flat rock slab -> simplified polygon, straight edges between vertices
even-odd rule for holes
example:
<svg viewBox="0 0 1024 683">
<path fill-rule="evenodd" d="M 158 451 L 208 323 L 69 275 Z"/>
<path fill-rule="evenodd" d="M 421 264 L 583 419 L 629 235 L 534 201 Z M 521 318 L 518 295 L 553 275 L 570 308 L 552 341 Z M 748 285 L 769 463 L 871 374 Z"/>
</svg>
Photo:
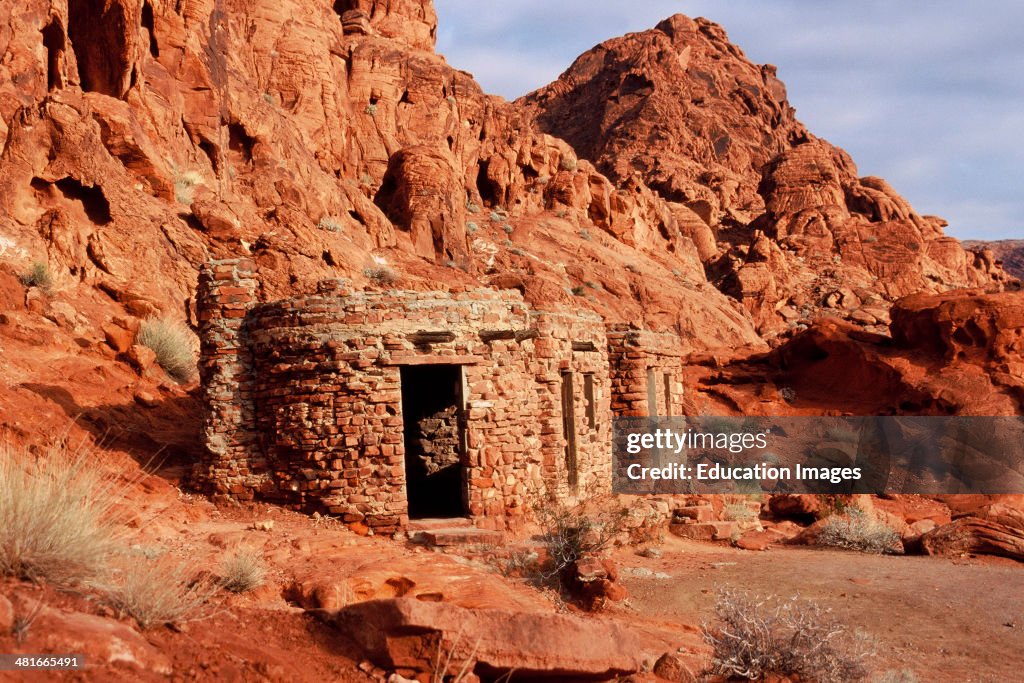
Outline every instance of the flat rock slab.
<svg viewBox="0 0 1024 683">
<path fill-rule="evenodd" d="M 414 538 L 430 545 L 439 547 L 448 546 L 494 544 L 500 544 L 503 539 L 503 535 L 500 531 L 480 529 L 471 527 L 463 528 L 434 529 L 415 532 Z"/>
<path fill-rule="evenodd" d="M 326 616 L 328 621 L 352 637 L 364 650 L 366 656 L 379 666 L 409 676 L 446 666 L 455 675 L 470 661 L 469 669 L 489 676 L 515 670 L 515 677 L 525 680 L 534 677 L 578 677 L 604 679 L 633 673 L 641 669 L 642 643 L 637 634 L 614 622 L 549 613 L 528 613 L 494 609 L 471 610 L 445 603 L 422 602 L 415 599 L 397 598 L 355 603 Z"/>
</svg>

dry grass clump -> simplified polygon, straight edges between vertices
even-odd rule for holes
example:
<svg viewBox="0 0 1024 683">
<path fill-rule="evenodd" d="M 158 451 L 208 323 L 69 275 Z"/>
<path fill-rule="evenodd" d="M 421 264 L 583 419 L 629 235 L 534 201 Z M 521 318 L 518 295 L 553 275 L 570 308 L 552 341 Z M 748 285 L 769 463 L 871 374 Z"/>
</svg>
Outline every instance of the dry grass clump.
<svg viewBox="0 0 1024 683">
<path fill-rule="evenodd" d="M 194 349 L 194 334 L 182 324 L 169 320 L 153 318 L 143 321 L 140 326 L 136 341 L 154 351 L 157 363 L 174 379 L 179 382 L 187 382 L 196 375 L 196 363 Z"/>
<path fill-rule="evenodd" d="M 902 543 L 899 535 L 894 529 L 872 518 L 857 507 L 848 508 L 843 514 L 830 516 L 821 530 L 817 540 L 818 545 L 842 548 L 871 553 L 902 553 Z"/>
<path fill-rule="evenodd" d="M 802 680 L 824 683 L 842 683 L 865 680 L 868 674 L 866 663 L 875 653 L 873 644 L 861 634 L 852 633 L 815 602 L 795 598 L 784 600 L 773 597 L 760 597 L 732 589 L 725 589 L 719 592 L 715 607 L 718 622 L 713 626 L 703 626 L 704 639 L 714 648 L 710 675 L 759 681 L 770 674 L 798 677 Z"/>
<path fill-rule="evenodd" d="M 99 467 L 88 451 L 69 452 L 66 445 L 53 446 L 38 457 L 8 444 L 0 444 L 0 574 L 36 581 L 44 580 L 60 584 L 75 584 L 99 575 L 119 544 L 123 519 L 114 511 L 122 493 L 115 487 L 113 479 Z"/>
<path fill-rule="evenodd" d="M 221 586 L 234 593 L 244 593 L 263 585 L 266 577 L 266 567 L 261 553 L 254 548 L 240 548 L 236 552 L 224 559 L 221 565 Z"/>
<path fill-rule="evenodd" d="M 379 285 L 389 285 L 393 284 L 398 280 L 398 276 L 393 269 L 384 265 L 377 265 L 379 266 L 368 267 L 364 269 L 363 274 L 370 280 Z"/>
<path fill-rule="evenodd" d="M 174 178 L 174 183 L 175 197 L 178 202 L 185 205 L 190 205 L 194 202 L 195 188 L 204 184 L 204 180 L 201 174 L 195 171 L 185 171 L 176 174 Z"/>
<path fill-rule="evenodd" d="M 197 577 L 194 567 L 187 559 L 179 560 L 163 553 L 151 558 L 141 554 L 137 556 L 126 556 L 122 568 L 112 573 L 112 578 L 109 584 L 102 587 L 108 603 L 124 616 L 131 616 L 142 630 L 166 624 L 176 624 L 205 617 L 205 607 L 219 588 L 218 584 L 205 578 Z"/>
</svg>

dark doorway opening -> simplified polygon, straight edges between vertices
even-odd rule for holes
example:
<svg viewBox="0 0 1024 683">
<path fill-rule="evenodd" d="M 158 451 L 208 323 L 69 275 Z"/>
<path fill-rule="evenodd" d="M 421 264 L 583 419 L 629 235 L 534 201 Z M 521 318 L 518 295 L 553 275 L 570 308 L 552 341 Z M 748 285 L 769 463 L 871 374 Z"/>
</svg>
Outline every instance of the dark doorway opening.
<svg viewBox="0 0 1024 683">
<path fill-rule="evenodd" d="M 462 406 L 462 367 L 455 365 L 426 365 L 422 366 L 402 366 L 400 371 L 405 452 L 405 465 L 409 516 L 414 519 L 462 517 L 466 515 L 466 486 L 463 460 L 465 427 Z"/>
</svg>

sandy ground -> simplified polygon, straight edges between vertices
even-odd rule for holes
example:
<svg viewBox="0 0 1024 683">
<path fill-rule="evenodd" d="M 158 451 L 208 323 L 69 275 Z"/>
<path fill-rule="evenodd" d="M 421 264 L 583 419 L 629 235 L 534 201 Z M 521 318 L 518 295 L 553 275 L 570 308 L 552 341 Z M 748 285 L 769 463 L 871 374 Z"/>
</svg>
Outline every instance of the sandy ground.
<svg viewBox="0 0 1024 683">
<path fill-rule="evenodd" d="M 884 556 L 815 549 L 776 547 L 766 552 L 748 552 L 721 546 L 672 539 L 660 547 L 665 554 L 657 560 L 621 553 L 618 558 L 623 567 L 623 580 L 631 594 L 629 607 L 644 617 L 692 625 L 712 620 L 716 589 L 727 585 L 759 593 L 789 597 L 795 595 L 814 600 L 833 611 L 840 620 L 871 635 L 879 643 L 879 656 L 873 667 L 876 672 L 910 670 L 922 681 L 998 683 L 1024 680 L 1024 568 L 1015 562 L 992 559 L 962 559 Z"/>
</svg>

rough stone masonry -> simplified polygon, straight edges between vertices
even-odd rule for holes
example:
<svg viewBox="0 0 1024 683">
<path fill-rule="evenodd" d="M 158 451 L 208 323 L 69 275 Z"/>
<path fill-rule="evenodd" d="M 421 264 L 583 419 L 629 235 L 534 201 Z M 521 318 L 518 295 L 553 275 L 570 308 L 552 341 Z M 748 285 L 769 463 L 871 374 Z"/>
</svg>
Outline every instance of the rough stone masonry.
<svg viewBox="0 0 1024 683">
<path fill-rule="evenodd" d="M 682 414 L 682 359 L 675 336 L 608 325 L 595 313 L 533 310 L 517 292 L 480 289 L 462 293 L 398 291 L 352 292 L 339 281 L 323 281 L 315 294 L 267 303 L 258 302 L 255 266 L 248 258 L 209 262 L 200 273 L 198 301 L 201 341 L 200 369 L 206 414 L 203 437 L 206 450 L 193 475 L 215 496 L 247 501 L 258 498 L 366 524 L 381 534 L 403 529 L 412 516 L 460 516 L 483 528 L 514 528 L 537 505 L 548 499 L 571 500 L 611 490 L 611 415 Z"/>
</svg>

